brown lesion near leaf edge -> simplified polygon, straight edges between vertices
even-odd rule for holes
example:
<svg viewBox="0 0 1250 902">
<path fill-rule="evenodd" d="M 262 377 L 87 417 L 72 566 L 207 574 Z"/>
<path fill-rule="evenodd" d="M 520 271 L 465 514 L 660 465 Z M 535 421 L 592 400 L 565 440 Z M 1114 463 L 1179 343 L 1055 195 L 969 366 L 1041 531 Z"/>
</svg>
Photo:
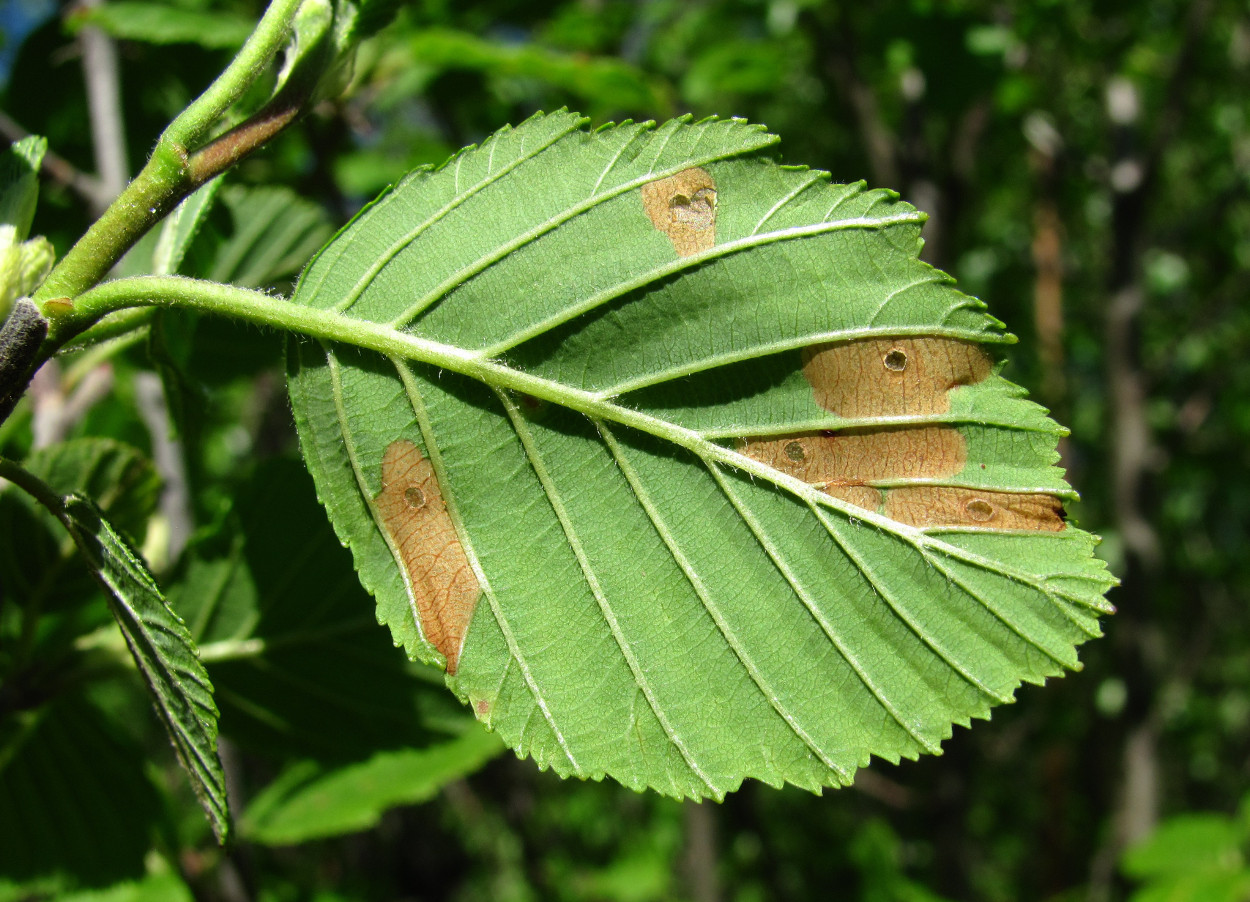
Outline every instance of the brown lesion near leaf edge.
<svg viewBox="0 0 1250 902">
<path fill-rule="evenodd" d="M 956 387 L 980 382 L 993 372 L 993 359 L 983 348 L 975 343 L 942 337 L 870 339 L 815 345 L 803 350 L 803 374 L 813 389 L 814 400 L 823 408 L 848 419 L 891 416 L 940 414 L 949 411 L 949 391 Z"/>
<path fill-rule="evenodd" d="M 965 469 L 968 458 L 965 437 L 956 427 L 937 424 L 904 427 L 882 426 L 743 439 L 740 452 L 818 488 L 836 498 L 915 527 L 964 526 L 1011 530 L 1059 531 L 1064 528 L 1062 501 L 1054 495 L 999 492 L 938 485 L 879 487 L 873 484 L 907 479 L 932 480 L 954 477 Z M 984 380 L 994 370 L 991 356 L 975 343 L 939 337 L 869 339 L 813 346 L 803 351 L 803 370 L 817 404 L 845 418 L 941 415 L 950 409 L 949 391 Z"/>
<path fill-rule="evenodd" d="M 406 572 L 424 636 L 445 658 L 447 672 L 454 675 L 467 630 L 481 592 L 476 576 L 457 534 L 432 466 L 415 444 L 406 439 L 389 444 L 383 456 L 381 491 L 373 499 L 381 524 L 389 536 Z"/>
<path fill-rule="evenodd" d="M 884 515 L 904 524 L 921 527 L 946 526 L 968 526 L 1010 530 L 1063 531 L 1064 526 L 1062 501 L 1054 495 L 998 492 L 950 486 L 917 485 L 892 488 L 885 493 Z"/>
<path fill-rule="evenodd" d="M 655 228 L 666 234 L 681 258 L 711 249 L 715 243 L 717 192 L 714 180 L 703 168 L 693 167 L 642 186 L 643 207 Z"/>
</svg>

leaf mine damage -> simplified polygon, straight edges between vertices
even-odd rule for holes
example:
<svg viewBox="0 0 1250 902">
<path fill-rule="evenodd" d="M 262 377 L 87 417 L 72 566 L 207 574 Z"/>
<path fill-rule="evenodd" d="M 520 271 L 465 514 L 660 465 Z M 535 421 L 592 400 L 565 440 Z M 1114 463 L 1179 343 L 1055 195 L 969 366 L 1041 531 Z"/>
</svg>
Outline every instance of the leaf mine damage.
<svg viewBox="0 0 1250 902">
<path fill-rule="evenodd" d="M 457 535 L 431 464 L 412 441 L 400 440 L 387 446 L 382 465 L 382 487 L 374 502 L 380 518 L 393 543 L 406 573 L 425 637 L 446 659 L 447 673 L 455 674 L 464 637 L 480 594 L 480 587 Z"/>
<path fill-rule="evenodd" d="M 803 370 L 819 406 L 848 419 L 886 416 L 942 414 L 949 410 L 948 391 L 955 387 L 980 382 L 990 374 L 993 364 L 989 355 L 975 343 L 943 338 L 874 339 L 812 346 L 803 351 Z"/>
<path fill-rule="evenodd" d="M 644 208 L 653 225 L 668 236 L 678 256 L 685 257 L 708 250 L 715 245 L 716 184 L 704 169 L 695 167 L 642 186 L 642 195 Z"/>
<path fill-rule="evenodd" d="M 877 488 L 873 484 L 909 479 L 926 480 L 954 478 L 965 469 L 968 459 L 965 436 L 956 428 L 944 424 L 798 433 L 777 438 L 747 438 L 741 452 L 854 505 L 882 513 L 901 523 L 917 527 L 964 526 L 1020 530 L 1059 531 L 1064 528 L 1062 501 L 1053 495 L 999 492 L 953 486 L 923 484 Z M 803 371 L 819 406 L 848 419 L 936 415 L 950 411 L 949 390 L 984 380 L 992 371 L 992 358 L 975 343 L 931 337 L 927 338 L 874 339 L 812 346 L 803 352 Z"/>
</svg>

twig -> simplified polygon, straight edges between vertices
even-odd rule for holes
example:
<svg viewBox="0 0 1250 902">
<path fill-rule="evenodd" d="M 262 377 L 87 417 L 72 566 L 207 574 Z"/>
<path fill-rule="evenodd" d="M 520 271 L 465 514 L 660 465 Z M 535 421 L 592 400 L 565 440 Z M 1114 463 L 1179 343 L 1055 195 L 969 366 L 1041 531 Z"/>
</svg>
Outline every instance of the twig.
<svg viewBox="0 0 1250 902">
<path fill-rule="evenodd" d="M 79 34 L 95 161 L 103 195 L 110 201 L 122 192 L 129 181 L 130 175 L 121 102 L 120 80 L 116 46 L 112 38 L 95 26 L 85 26 Z M 82 7 L 88 8 L 100 5 L 103 0 L 82 0 Z"/>
</svg>

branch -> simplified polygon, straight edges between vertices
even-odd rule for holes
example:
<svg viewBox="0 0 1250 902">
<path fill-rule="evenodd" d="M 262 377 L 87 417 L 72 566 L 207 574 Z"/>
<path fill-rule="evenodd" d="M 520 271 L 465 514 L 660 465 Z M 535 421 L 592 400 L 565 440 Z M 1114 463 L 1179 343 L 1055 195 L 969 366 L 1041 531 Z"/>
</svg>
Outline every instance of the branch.
<svg viewBox="0 0 1250 902">
<path fill-rule="evenodd" d="M 86 84 L 89 119 L 97 173 L 101 183 L 101 193 L 109 202 L 123 191 L 130 177 L 121 100 L 119 69 L 115 42 L 99 28 L 87 25 L 80 31 L 79 40 L 82 51 L 82 66 Z M 100 4 L 102 0 L 83 0 L 83 6 L 89 8 Z M 103 210 L 95 210 L 97 216 Z"/>
<path fill-rule="evenodd" d="M 189 156 L 225 112 L 260 75 L 288 41 L 301 0 L 274 0 L 248 41 L 222 75 L 166 129 L 144 169 L 64 257 L 33 297 L 42 310 L 50 300 L 77 296 L 99 282 L 128 249 L 196 187 Z M 238 154 L 248 154 L 275 133 L 263 128 L 250 133 L 252 143 L 236 142 L 233 150 Z M 229 165 L 229 161 L 219 161 L 216 166 Z"/>
</svg>

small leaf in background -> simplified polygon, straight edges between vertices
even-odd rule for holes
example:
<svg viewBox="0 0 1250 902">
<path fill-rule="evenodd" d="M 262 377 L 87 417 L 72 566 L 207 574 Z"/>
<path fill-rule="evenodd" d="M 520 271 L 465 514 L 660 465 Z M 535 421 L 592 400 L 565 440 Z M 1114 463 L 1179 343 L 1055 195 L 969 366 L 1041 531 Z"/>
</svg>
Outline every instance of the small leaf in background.
<svg viewBox="0 0 1250 902">
<path fill-rule="evenodd" d="M 194 902 L 194 896 L 188 887 L 178 876 L 168 873 L 154 875 L 135 881 L 121 883 L 103 890 L 72 893 L 59 897 L 59 902 Z"/>
<path fill-rule="evenodd" d="M 212 280 L 251 288 L 266 287 L 296 274 L 334 231 L 321 207 L 282 187 L 248 188 L 230 185 L 221 192 L 220 199 L 233 217 L 234 229 L 218 248 L 212 265 L 203 277 Z"/>
<path fill-rule="evenodd" d="M 153 44 L 196 44 L 207 49 L 234 50 L 241 46 L 251 33 L 255 25 L 254 20 L 220 9 L 197 9 L 177 4 L 119 1 L 82 7 L 69 20 L 76 29 L 89 24 L 116 38 Z"/>
<path fill-rule="evenodd" d="M 13 226 L 15 240 L 21 241 L 27 238 L 36 208 L 38 197 L 38 173 L 47 149 L 46 138 L 32 135 L 11 144 L 0 158 L 0 224 Z"/>
<path fill-rule="evenodd" d="M 392 22 L 405 5 L 405 0 L 340 0 L 340 6 L 350 5 L 356 8 L 349 35 L 349 40 L 358 41 L 372 36 Z"/>
<path fill-rule="evenodd" d="M 328 770 L 308 761 L 290 767 L 254 799 L 240 820 L 240 835 L 250 840 L 271 845 L 288 845 L 345 833 L 362 831 L 375 826 L 385 811 L 398 805 L 415 804 L 432 798 L 447 782 L 470 775 L 504 749 L 498 737 L 473 727 L 463 735 L 426 748 L 379 753 L 362 763 Z"/>
<path fill-rule="evenodd" d="M 13 304 L 18 298 L 30 295 L 49 273 L 55 258 L 54 248 L 46 238 L 39 236 L 27 240 L 38 197 L 38 171 L 47 147 L 46 139 L 36 136 L 30 136 L 11 145 L 0 158 L 0 323 L 6 318 Z"/>
<path fill-rule="evenodd" d="M 1125 875 L 1144 884 L 1131 896 L 1132 902 L 1241 902 L 1250 897 L 1250 863 L 1247 859 L 1250 843 L 1250 797 L 1243 801 L 1241 814 L 1235 818 L 1217 814 L 1184 814 L 1164 820 L 1150 836 L 1127 850 L 1121 861 L 1121 868 Z"/>
<path fill-rule="evenodd" d="M 309 476 L 295 460 L 266 461 L 240 486 L 233 511 L 214 532 L 202 534 L 189 548 L 185 568 L 170 584 L 169 601 L 188 623 L 216 686 L 223 733 L 243 747 L 293 759 L 315 758 L 321 767 L 359 763 L 377 751 L 435 746 L 479 726 L 438 686 L 436 670 L 404 660 L 378 628 L 369 599 L 356 578 L 350 555 L 339 545 L 317 501 Z"/>
<path fill-rule="evenodd" d="M 215 534 L 206 534 L 190 547 L 185 568 L 170 590 L 171 602 L 190 624 L 211 673 L 222 710 L 221 727 L 239 746 L 293 759 L 280 776 L 254 798 L 239 826 L 245 838 L 276 845 L 367 829 L 390 807 L 427 800 L 445 783 L 474 772 L 503 748 L 442 691 L 427 668 L 405 662 L 378 628 L 367 597 L 355 576 L 350 556 L 339 544 L 317 503 L 309 476 L 295 460 L 266 461 L 240 488 L 236 507 Z"/>
<path fill-rule="evenodd" d="M 390 51 L 396 57 L 387 64 L 394 65 L 399 58 L 410 60 L 409 65 L 426 68 L 433 73 L 470 71 L 479 72 L 491 79 L 505 95 L 511 82 L 536 83 L 591 105 L 596 110 L 650 110 L 671 108 L 671 100 L 662 82 L 622 59 L 564 52 L 528 42 L 512 43 L 484 38 L 464 31 L 429 27 L 418 32 L 402 47 Z"/>
<path fill-rule="evenodd" d="M 190 246 L 208 214 L 223 183 L 222 177 L 218 177 L 205 184 L 181 202 L 175 210 L 164 219 L 157 233 L 156 243 L 152 256 L 150 273 L 164 275 L 177 273 Z"/>
<path fill-rule="evenodd" d="M 113 439 L 80 437 L 36 451 L 24 461 L 24 468 L 62 495 L 78 492 L 94 499 L 115 527 L 139 543 L 143 542 L 148 519 L 156 509 L 161 483 L 150 461 L 139 450 Z M 0 546 L 0 581 L 18 605 L 36 604 L 46 612 L 63 613 L 71 619 L 80 615 L 81 599 L 94 593 L 94 586 L 60 523 L 23 493 L 11 490 L 0 494 L 0 534 L 7 538 Z"/>
<path fill-rule="evenodd" d="M 303 452 L 331 518 L 393 635 L 413 656 L 445 666 L 448 686 L 514 749 L 563 775 L 602 777 L 680 797 L 721 797 L 747 778 L 814 789 L 848 784 L 873 755 L 892 761 L 938 750 L 953 729 L 1014 698 L 1015 690 L 1079 666 L 1075 647 L 1095 635 L 1112 579 L 1092 554 L 1096 539 L 1062 520 L 1062 502 L 1075 497 L 1056 464 L 1060 428 L 1003 376 L 994 349 L 1014 340 L 946 275 L 919 261 L 921 214 L 889 192 L 831 183 L 828 174 L 776 163 L 773 136 L 740 120 L 615 125 L 587 133 L 580 117 L 561 111 L 501 131 L 438 168 L 416 171 L 368 207 L 306 268 L 293 299 L 386 334 L 398 350 L 382 355 L 345 344 L 292 340 L 288 356 L 289 385 Z M 415 342 L 447 363 L 441 368 L 418 363 L 401 348 Z"/>
<path fill-rule="evenodd" d="M 224 773 L 217 753 L 217 709 L 213 699 L 213 689 L 186 626 L 165 601 L 141 558 L 109 523 L 94 503 L 82 496 L 73 493 L 65 498 L 65 523 L 97 576 L 109 591 L 110 606 L 148 688 L 155 708 L 219 840 L 224 840 L 230 830 Z"/>
</svg>

